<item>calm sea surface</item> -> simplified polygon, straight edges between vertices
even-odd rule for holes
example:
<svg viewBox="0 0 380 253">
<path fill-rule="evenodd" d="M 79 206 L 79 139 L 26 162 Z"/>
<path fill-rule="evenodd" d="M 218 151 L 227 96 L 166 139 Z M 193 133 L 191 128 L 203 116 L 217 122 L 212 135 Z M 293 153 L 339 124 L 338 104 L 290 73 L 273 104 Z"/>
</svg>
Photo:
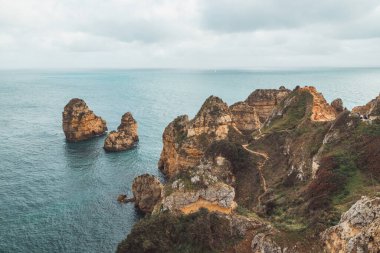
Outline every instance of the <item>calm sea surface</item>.
<svg viewBox="0 0 380 253">
<path fill-rule="evenodd" d="M 162 146 L 161 136 L 165 126 L 176 116 L 182 114 L 194 116 L 204 100 L 211 95 L 217 95 L 229 104 L 245 99 L 255 88 L 277 88 L 282 85 L 292 89 L 297 85 L 314 85 L 323 93 L 329 102 L 338 97 L 342 98 L 348 108 L 366 103 L 380 93 L 380 69 L 340 69 L 334 70 L 278 71 L 209 71 L 151 70 L 41 71 L 0 71 L 0 252 L 113 252 L 119 241 L 126 237 L 134 223 L 140 218 L 132 205 L 120 205 L 116 200 L 119 193 L 130 192 L 131 183 L 134 177 L 145 172 L 161 176 L 156 168 Z M 73 97 L 83 98 L 94 112 L 106 120 L 109 130 L 116 129 L 123 114 L 128 111 L 132 112 L 139 125 L 140 142 L 137 149 L 120 153 L 105 153 L 102 148 L 104 137 L 76 144 L 66 143 L 61 127 L 61 113 L 66 103 Z"/>
</svg>

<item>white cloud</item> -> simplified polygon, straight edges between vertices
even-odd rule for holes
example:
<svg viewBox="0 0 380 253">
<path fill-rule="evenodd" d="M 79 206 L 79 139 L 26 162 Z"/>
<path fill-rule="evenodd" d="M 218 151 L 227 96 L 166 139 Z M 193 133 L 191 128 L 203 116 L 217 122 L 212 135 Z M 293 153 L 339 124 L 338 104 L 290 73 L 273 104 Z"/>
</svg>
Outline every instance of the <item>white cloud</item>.
<svg viewBox="0 0 380 253">
<path fill-rule="evenodd" d="M 264 1 L 250 0 L 82 0 L 0 0 L 0 68 L 37 67 L 160 67 L 209 68 L 327 66 L 367 66 L 378 65 L 380 29 L 380 3 L 376 0 L 268 0 Z"/>
</svg>

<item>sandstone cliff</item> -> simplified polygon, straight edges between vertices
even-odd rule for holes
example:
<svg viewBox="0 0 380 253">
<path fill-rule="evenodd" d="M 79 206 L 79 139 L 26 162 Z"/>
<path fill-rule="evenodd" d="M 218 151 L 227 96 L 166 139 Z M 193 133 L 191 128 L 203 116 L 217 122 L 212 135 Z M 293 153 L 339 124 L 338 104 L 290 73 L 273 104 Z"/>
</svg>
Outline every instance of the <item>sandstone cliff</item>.
<svg viewBox="0 0 380 253">
<path fill-rule="evenodd" d="M 370 206 L 368 213 L 377 212 L 379 202 L 371 200 L 380 190 L 380 120 L 373 118 L 376 114 L 376 98 L 367 109 L 373 120 L 364 120 L 354 113 L 344 109 L 342 101 L 338 99 L 330 105 L 315 88 L 307 86 L 290 91 L 283 88 L 276 90 L 260 90 L 253 92 L 245 102 L 239 102 L 229 107 L 219 98 L 209 97 L 193 120 L 189 120 L 187 116 L 180 116 L 168 125 L 163 135 L 164 144 L 159 163 L 161 170 L 168 176 L 160 198 L 155 203 L 152 216 L 145 218 L 135 226 L 130 236 L 119 246 L 120 252 L 131 250 L 135 252 L 159 252 L 182 251 L 184 246 L 190 252 L 292 252 L 296 253 L 315 252 L 346 252 L 338 249 L 352 245 L 363 252 L 377 247 L 378 222 L 354 224 L 354 215 L 343 214 L 340 224 L 329 229 L 332 225 L 336 225 L 341 214 L 349 209 L 364 193 L 372 198 L 350 208 L 356 210 L 361 206 Z M 184 233 L 185 237 L 170 237 L 161 230 L 162 224 L 169 224 L 170 233 Z M 237 239 L 232 234 L 232 222 L 237 222 L 243 231 Z M 155 242 L 153 234 L 163 235 Z M 229 245 L 220 242 L 228 239 Z M 250 228 L 255 223 L 259 228 Z M 373 248 L 364 248 L 365 243 Z"/>
<path fill-rule="evenodd" d="M 123 151 L 131 148 L 135 146 L 139 139 L 137 131 L 138 126 L 137 123 L 129 111 L 122 116 L 121 123 L 116 131 L 111 131 L 105 140 L 104 145 L 104 149 L 108 151 Z"/>
<path fill-rule="evenodd" d="M 163 136 L 163 148 L 158 166 L 167 176 L 171 177 L 180 171 L 188 168 L 197 164 L 207 148 L 209 144 L 216 140 L 225 139 L 228 135 L 230 127 L 234 125 L 232 119 L 230 111 L 226 103 L 225 103 L 218 97 L 211 96 L 205 101 L 197 115 L 190 122 L 186 115 L 178 117 L 166 127 Z"/>
<path fill-rule="evenodd" d="M 86 104 L 82 99 L 75 98 L 70 100 L 68 104 L 64 108 L 64 110 L 62 114 L 63 120 L 62 126 L 67 140 L 71 142 L 86 140 L 92 138 L 96 136 L 103 135 L 107 130 L 106 122 L 102 118 L 97 116 L 90 110 Z"/>
<path fill-rule="evenodd" d="M 334 108 L 326 102 L 326 101 L 322 94 L 317 91 L 315 87 L 310 86 L 306 86 L 306 87 L 300 89 L 307 91 L 313 96 L 313 100 L 312 111 L 311 120 L 316 121 L 331 121 L 335 119 L 336 117 L 336 112 Z"/>
<path fill-rule="evenodd" d="M 379 96 L 372 100 L 370 102 L 363 106 L 358 106 L 353 108 L 352 111 L 354 113 L 358 113 L 358 114 L 366 116 L 366 117 L 374 119 L 374 118 L 378 118 L 380 115 L 380 94 Z"/>
<path fill-rule="evenodd" d="M 240 131 L 247 132 L 253 132 L 253 131 L 258 129 L 261 127 L 261 123 L 257 112 L 255 108 L 256 107 L 251 106 L 246 102 L 238 102 L 229 107 L 232 115 L 232 119 L 236 125 L 236 126 Z"/>
<path fill-rule="evenodd" d="M 281 88 L 277 90 L 275 89 L 258 89 L 249 95 L 245 102 L 249 105 L 255 108 L 261 122 L 263 123 L 271 114 L 273 110 L 290 92 L 291 91 L 283 87 L 279 87 Z"/>
</svg>

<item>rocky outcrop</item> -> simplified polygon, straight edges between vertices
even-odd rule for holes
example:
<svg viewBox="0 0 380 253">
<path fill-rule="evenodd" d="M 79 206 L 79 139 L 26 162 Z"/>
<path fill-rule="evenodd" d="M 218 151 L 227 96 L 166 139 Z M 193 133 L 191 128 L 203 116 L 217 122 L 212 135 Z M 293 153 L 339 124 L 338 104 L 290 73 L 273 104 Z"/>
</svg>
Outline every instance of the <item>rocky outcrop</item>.
<svg viewBox="0 0 380 253">
<path fill-rule="evenodd" d="M 219 98 L 211 95 L 204 103 L 194 119 L 190 121 L 186 115 L 178 117 L 166 127 L 163 136 L 163 148 L 158 165 L 161 171 L 168 176 L 172 177 L 180 171 L 196 165 L 203 155 L 209 144 L 216 140 L 219 140 L 227 138 L 229 131 L 229 127 L 234 125 L 232 119 L 230 111 L 226 103 L 225 103 Z"/>
<path fill-rule="evenodd" d="M 104 134 L 107 130 L 106 122 L 100 117 L 95 115 L 88 107 L 83 99 L 75 98 L 70 100 L 68 104 L 64 108 L 62 115 L 63 119 L 62 127 L 67 140 L 71 142 L 75 142 L 89 139 Z"/>
<path fill-rule="evenodd" d="M 264 123 L 266 119 L 270 116 L 273 110 L 285 97 L 289 95 L 291 91 L 284 87 L 280 87 L 280 89 L 258 89 L 249 95 L 245 102 L 250 106 L 254 107 L 256 111 L 261 123 Z"/>
<path fill-rule="evenodd" d="M 173 181 L 166 186 L 166 192 L 168 192 L 159 205 L 157 211 L 163 211 L 168 210 L 174 212 L 181 212 L 186 214 L 195 212 L 204 207 L 210 211 L 216 211 L 229 214 L 236 208 L 236 203 L 234 202 L 235 194 L 234 188 L 226 183 L 234 184 L 234 179 L 229 162 L 222 157 L 218 157 L 215 162 L 205 161 L 194 167 L 184 172 Z"/>
<path fill-rule="evenodd" d="M 380 95 L 374 99 L 370 101 L 370 102 L 363 106 L 358 106 L 353 108 L 351 112 L 355 113 L 366 116 L 367 117 L 370 119 L 376 118 L 380 117 Z"/>
<path fill-rule="evenodd" d="M 330 253 L 338 253 L 342 252 L 349 253 L 363 252 L 378 253 L 380 248 L 380 198 L 373 198 L 363 197 L 358 201 L 346 212 L 342 215 L 339 224 L 326 230 L 322 235 L 326 251 Z"/>
<path fill-rule="evenodd" d="M 127 150 L 135 146 L 139 139 L 137 131 L 138 127 L 137 123 L 129 111 L 122 116 L 121 123 L 116 131 L 111 131 L 105 140 L 104 145 L 104 149 L 108 151 L 112 151 L 114 152 Z"/>
<path fill-rule="evenodd" d="M 311 118 L 312 121 L 317 121 L 321 122 L 326 121 L 331 121 L 335 120 L 336 116 L 336 112 L 334 108 L 326 102 L 326 101 L 322 94 L 317 91 L 315 87 L 311 86 L 306 86 L 300 89 L 306 91 L 308 91 L 313 97 L 312 113 Z"/>
<path fill-rule="evenodd" d="M 344 111 L 344 108 L 342 99 L 338 98 L 334 100 L 333 100 L 331 104 L 331 105 L 335 110 L 338 113 L 340 113 Z"/>
<path fill-rule="evenodd" d="M 197 211 L 201 208 L 205 208 L 211 211 L 216 211 L 229 214 L 232 210 L 236 208 L 237 204 L 234 202 L 235 194 L 234 188 L 230 186 L 220 182 L 216 182 L 210 185 L 203 189 L 187 189 L 183 186 L 184 182 L 179 180 L 174 183 L 172 187 L 176 187 L 176 191 L 169 195 L 164 198 L 161 204 L 161 211 L 168 210 L 174 212 L 179 211 L 186 214 L 192 213 Z"/>
<path fill-rule="evenodd" d="M 257 113 L 255 107 L 249 105 L 248 103 L 244 102 L 238 102 L 229 107 L 232 115 L 232 119 L 236 125 L 236 126 L 240 131 L 245 132 L 251 132 L 260 128 L 261 127 L 261 123 Z"/>
<path fill-rule="evenodd" d="M 151 213 L 153 210 L 155 205 L 161 200 L 163 192 L 163 186 L 157 178 L 151 175 L 147 174 L 143 174 L 135 178 L 132 185 L 132 190 L 136 207 L 137 207 L 142 211 L 146 213 Z"/>
<path fill-rule="evenodd" d="M 252 253 L 283 253 L 282 249 L 272 240 L 271 240 L 270 236 L 267 235 L 263 233 L 258 233 L 260 234 L 255 235 L 251 243 Z"/>
</svg>

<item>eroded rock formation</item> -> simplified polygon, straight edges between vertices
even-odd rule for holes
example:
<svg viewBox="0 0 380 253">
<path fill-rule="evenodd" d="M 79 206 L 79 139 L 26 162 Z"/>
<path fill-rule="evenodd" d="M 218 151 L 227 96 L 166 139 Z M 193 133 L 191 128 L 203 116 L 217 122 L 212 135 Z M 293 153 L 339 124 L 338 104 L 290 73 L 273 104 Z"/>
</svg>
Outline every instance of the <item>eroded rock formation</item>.
<svg viewBox="0 0 380 253">
<path fill-rule="evenodd" d="M 166 127 L 163 136 L 163 148 L 158 166 L 167 176 L 171 177 L 180 171 L 190 167 L 195 166 L 203 155 L 209 144 L 216 140 L 225 139 L 229 132 L 229 127 L 233 125 L 231 114 L 227 104 L 217 97 L 211 95 L 204 103 L 194 119 L 189 121 L 188 117 L 186 115 L 178 117 Z"/>
<path fill-rule="evenodd" d="M 95 115 L 88 107 L 82 99 L 75 98 L 70 100 L 68 104 L 64 108 L 62 115 L 63 117 L 63 121 L 62 126 L 67 140 L 71 142 L 75 142 L 89 139 L 104 134 L 107 130 L 106 122 L 100 117 Z"/>
<path fill-rule="evenodd" d="M 232 115 L 232 119 L 236 125 L 236 126 L 240 131 L 247 132 L 251 132 L 260 128 L 261 127 L 261 123 L 257 113 L 255 107 L 251 106 L 246 102 L 238 102 L 229 107 Z"/>
<path fill-rule="evenodd" d="M 142 211 L 146 213 L 151 213 L 153 210 L 155 205 L 161 200 L 163 191 L 163 186 L 159 180 L 159 179 L 151 175 L 147 174 L 143 174 L 135 178 L 132 185 L 132 190 L 136 207 L 137 207 Z"/>
<path fill-rule="evenodd" d="M 335 120 L 336 116 L 336 112 L 332 106 L 328 104 L 322 94 L 317 91 L 315 87 L 310 86 L 306 86 L 306 87 L 301 88 L 302 90 L 310 92 L 310 93 L 313 97 L 313 104 L 312 111 L 311 120 L 316 121 L 330 121 Z"/>
<path fill-rule="evenodd" d="M 338 253 L 342 252 L 349 253 L 365 252 L 372 253 L 378 253 L 380 249 L 380 198 L 373 198 L 363 197 L 358 201 L 346 212 L 341 217 L 339 224 L 326 230 L 323 234 L 323 239 L 325 243 L 325 248 L 328 253 Z"/>
<path fill-rule="evenodd" d="M 137 123 L 129 111 L 122 116 L 121 123 L 116 131 L 111 131 L 105 140 L 104 145 L 104 149 L 108 151 L 122 151 L 127 150 L 135 146 L 139 139 L 137 131 L 138 127 Z"/>
<path fill-rule="evenodd" d="M 352 246 L 358 252 L 377 252 L 371 250 L 378 247 L 378 219 L 360 218 L 358 223 L 353 222 L 360 216 L 343 215 L 340 224 L 324 233 L 323 242 L 319 234 L 340 216 L 340 210 L 346 210 L 364 192 L 374 195 L 380 190 L 378 167 L 379 169 L 380 120 L 361 120 L 359 116 L 343 108 L 341 101 L 336 99 L 330 106 L 314 87 L 297 88 L 290 92 L 283 87 L 278 90 L 256 90 L 246 102 L 239 102 L 230 107 L 218 98 L 210 97 L 193 120 L 189 120 L 187 116 L 180 116 L 167 126 L 163 136 L 164 145 L 159 165 L 168 178 L 160 199 L 156 202 L 152 216 L 139 222 L 125 242 L 125 248 L 134 252 L 167 252 L 181 250 L 184 245 L 192 252 L 212 251 L 221 252 L 291 252 L 298 253 L 324 252 L 324 241 L 331 252 L 345 252 Z M 231 233 L 234 221 L 243 231 L 237 239 Z M 186 238 L 169 237 L 164 233 L 170 230 L 174 233 L 186 234 Z M 150 229 L 156 230 L 154 235 L 161 235 L 160 240 L 150 241 Z M 371 199 L 368 213 L 379 217 Z M 376 112 L 376 102 L 372 101 L 365 112 Z M 222 238 L 228 238 L 229 244 L 214 244 Z M 261 225 L 259 229 L 251 229 L 252 220 Z M 163 231 L 161 224 L 168 224 Z M 250 220 L 241 219 L 241 215 Z M 354 206 L 355 210 L 362 209 Z"/>
<path fill-rule="evenodd" d="M 333 100 L 331 104 L 331 105 L 335 110 L 338 113 L 340 113 L 344 111 L 344 108 L 342 99 L 338 98 L 334 100 Z"/>
<path fill-rule="evenodd" d="M 367 117 L 370 119 L 379 118 L 380 116 L 380 95 L 374 99 L 370 101 L 370 102 L 363 106 L 358 106 L 353 108 L 351 112 L 355 113 L 366 116 Z"/>
<path fill-rule="evenodd" d="M 273 110 L 286 96 L 290 94 L 291 91 L 281 86 L 280 89 L 258 89 L 249 95 L 245 102 L 249 105 L 255 108 L 261 122 L 264 123 L 266 119 L 270 116 Z"/>
</svg>

